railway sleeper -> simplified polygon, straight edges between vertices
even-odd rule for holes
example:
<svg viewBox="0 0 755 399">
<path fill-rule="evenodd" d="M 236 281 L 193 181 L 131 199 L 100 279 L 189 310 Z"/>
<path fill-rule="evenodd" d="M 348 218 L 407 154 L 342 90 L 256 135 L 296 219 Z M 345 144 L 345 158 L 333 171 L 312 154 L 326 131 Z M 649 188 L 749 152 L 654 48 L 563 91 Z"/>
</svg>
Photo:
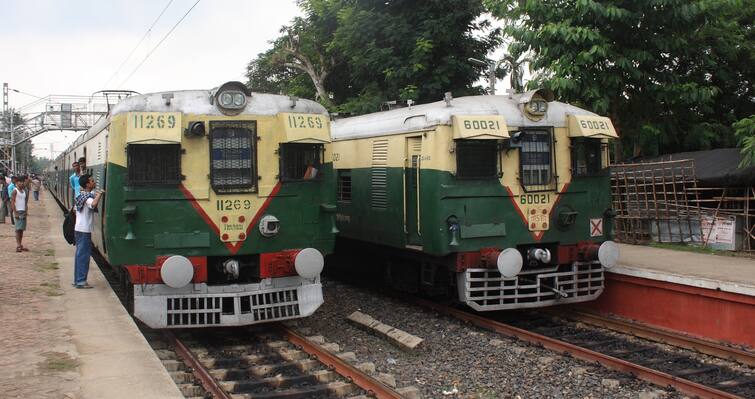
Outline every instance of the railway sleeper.
<svg viewBox="0 0 755 399">
<path fill-rule="evenodd" d="M 318 370 L 306 375 L 288 377 L 278 376 L 265 378 L 256 380 L 226 381 L 220 382 L 219 385 L 226 391 L 230 393 L 242 393 L 246 391 L 255 390 L 266 387 L 281 388 L 286 388 L 300 384 L 305 383 L 309 384 L 326 383 L 332 382 L 336 380 L 336 374 L 328 370 Z"/>
<path fill-rule="evenodd" d="M 203 396 L 205 392 L 203 388 L 197 385 L 189 383 L 184 383 L 180 384 L 176 384 L 180 392 L 186 397 L 199 397 Z"/>
<path fill-rule="evenodd" d="M 273 372 L 289 369 L 296 369 L 303 372 L 306 372 L 319 366 L 320 363 L 312 359 L 299 360 L 301 361 L 284 362 L 276 364 L 264 365 L 257 365 L 246 368 L 222 369 L 210 370 L 212 377 L 218 380 L 238 380 L 243 379 L 248 376 L 257 377 L 263 377 Z"/>
<path fill-rule="evenodd" d="M 358 389 L 356 385 L 343 382 L 337 381 L 335 382 L 308 387 L 304 387 L 281 391 L 251 394 L 249 393 L 230 395 L 234 399 L 288 399 L 309 398 L 315 395 L 324 395 L 329 394 L 337 396 L 345 396 L 356 392 Z"/>
<path fill-rule="evenodd" d="M 641 347 L 633 349 L 623 349 L 615 350 L 607 352 L 607 354 L 608 354 L 615 357 L 619 356 L 623 356 L 645 352 L 650 351 L 656 349 L 655 347 L 649 346 L 644 346 L 646 347 Z"/>
<path fill-rule="evenodd" d="M 672 363 L 680 360 L 689 359 L 685 356 L 671 356 L 673 357 L 662 358 L 658 358 L 644 359 L 638 362 L 640 364 L 645 366 L 654 365 L 665 363 Z"/>
<path fill-rule="evenodd" d="M 720 367 L 710 366 L 709 367 L 695 368 L 691 368 L 673 372 L 670 373 L 678 377 L 684 377 L 696 375 L 703 374 L 713 371 L 720 370 Z"/>
<path fill-rule="evenodd" d="M 715 385 L 721 388 L 735 388 L 751 384 L 755 384 L 755 375 L 754 377 L 750 377 L 742 379 L 736 380 L 730 380 L 719 382 Z"/>
<path fill-rule="evenodd" d="M 263 354 L 259 355 L 255 354 L 236 356 L 218 358 L 207 354 L 199 358 L 200 363 L 207 368 L 225 368 L 242 367 L 246 365 L 257 364 L 274 361 L 278 361 L 282 360 L 289 361 L 305 360 L 308 356 L 305 352 L 299 351 L 281 351 L 280 353 L 270 354 Z"/>
</svg>

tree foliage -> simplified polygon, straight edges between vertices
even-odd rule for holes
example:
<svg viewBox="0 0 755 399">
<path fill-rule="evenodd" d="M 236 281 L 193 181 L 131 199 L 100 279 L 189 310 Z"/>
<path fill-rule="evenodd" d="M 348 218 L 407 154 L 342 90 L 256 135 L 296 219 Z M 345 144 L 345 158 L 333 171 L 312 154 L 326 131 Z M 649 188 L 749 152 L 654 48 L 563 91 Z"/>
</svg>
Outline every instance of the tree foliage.
<svg viewBox="0 0 755 399">
<path fill-rule="evenodd" d="M 739 167 L 755 166 L 755 115 L 751 115 L 750 117 L 742 119 L 734 123 L 733 125 L 743 157 Z"/>
<path fill-rule="evenodd" d="M 298 4 L 306 14 L 281 29 L 281 36 L 271 43 L 273 47 L 250 62 L 247 74 L 251 88 L 270 89 L 288 94 L 303 93 L 316 94 L 320 101 L 333 110 L 356 114 L 377 111 L 383 102 L 393 100 L 433 101 L 441 99 L 447 90 L 457 96 L 481 93 L 481 88 L 473 86 L 483 68 L 467 62 L 468 57 L 483 58 L 496 44 L 496 31 L 483 36 L 481 29 L 488 27 L 488 22 L 477 19 L 484 10 L 481 0 L 431 0 L 420 2 L 405 0 L 300 0 Z M 297 79 L 307 76 L 309 85 L 301 85 L 307 81 Z"/>
<path fill-rule="evenodd" d="M 490 11 L 507 22 L 505 33 L 530 54 L 533 68 L 539 72 L 529 86 L 543 86 L 553 89 L 561 99 L 579 104 L 596 112 L 610 116 L 622 135 L 626 155 L 653 154 L 733 145 L 735 140 L 731 124 L 753 113 L 755 49 L 752 24 L 755 13 L 755 3 L 748 1 L 724 0 L 484 0 Z"/>
</svg>

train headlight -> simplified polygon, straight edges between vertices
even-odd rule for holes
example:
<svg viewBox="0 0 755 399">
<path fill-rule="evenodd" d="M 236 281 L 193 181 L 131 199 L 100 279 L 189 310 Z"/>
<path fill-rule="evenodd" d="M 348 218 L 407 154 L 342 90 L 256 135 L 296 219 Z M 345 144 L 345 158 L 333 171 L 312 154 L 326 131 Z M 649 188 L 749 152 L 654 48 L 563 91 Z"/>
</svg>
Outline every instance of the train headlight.
<svg viewBox="0 0 755 399">
<path fill-rule="evenodd" d="M 235 93 L 233 96 L 233 105 L 237 107 L 242 107 L 246 102 L 246 98 L 244 94 L 242 93 Z"/>
<path fill-rule="evenodd" d="M 500 253 L 497 258 L 497 268 L 501 274 L 503 276 L 508 278 L 516 276 L 521 270 L 523 265 L 523 259 L 519 251 L 513 248 L 507 248 Z"/>
<path fill-rule="evenodd" d="M 220 105 L 225 108 L 229 108 L 232 106 L 234 97 L 232 93 L 228 92 L 227 92 L 220 94 Z"/>
<path fill-rule="evenodd" d="M 296 272 L 302 277 L 308 279 L 314 279 L 320 274 L 323 269 L 324 263 L 324 259 L 321 253 L 317 249 L 311 248 L 305 248 L 297 253 L 294 262 Z"/>
<path fill-rule="evenodd" d="M 191 263 L 186 257 L 178 255 L 174 255 L 164 261 L 160 270 L 161 280 L 167 285 L 173 288 L 181 288 L 187 285 L 192 280 L 194 273 L 194 268 Z"/>
<path fill-rule="evenodd" d="M 611 241 L 604 241 L 600 246 L 598 250 L 598 259 L 603 266 L 608 269 L 614 267 L 618 263 L 619 257 L 619 247 L 615 242 Z"/>
<path fill-rule="evenodd" d="M 251 94 L 248 88 L 240 82 L 227 82 L 217 89 L 213 94 L 217 105 L 221 112 L 228 115 L 235 115 L 240 113 L 245 107 L 247 103 L 247 99 Z"/>
</svg>

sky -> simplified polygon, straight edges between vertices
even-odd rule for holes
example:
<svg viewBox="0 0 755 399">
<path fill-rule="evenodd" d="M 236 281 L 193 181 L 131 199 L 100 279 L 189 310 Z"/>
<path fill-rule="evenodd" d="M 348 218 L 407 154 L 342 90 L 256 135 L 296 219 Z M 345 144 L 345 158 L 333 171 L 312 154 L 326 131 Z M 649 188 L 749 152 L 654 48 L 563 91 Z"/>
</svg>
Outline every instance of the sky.
<svg viewBox="0 0 755 399">
<path fill-rule="evenodd" d="M 292 0 L 201 0 L 158 48 L 134 71 L 152 49 L 192 6 L 195 0 L 0 0 L 3 20 L 0 24 L 0 82 L 7 82 L 11 89 L 42 97 L 52 94 L 79 95 L 86 96 L 103 89 L 128 89 L 143 93 L 181 89 L 209 89 L 231 80 L 245 81 L 245 69 L 248 62 L 269 47 L 268 42 L 277 36 L 280 28 L 301 13 Z M 50 142 L 54 145 L 53 154 L 62 151 L 77 134 L 50 132 L 33 139 L 36 156 L 50 156 Z M 9 92 L 10 107 L 19 108 L 37 99 L 26 94 Z M 168 8 L 130 58 L 125 60 L 169 2 Z"/>
<path fill-rule="evenodd" d="M 48 95 L 79 95 L 83 98 L 103 89 L 127 89 L 143 93 L 189 89 L 209 89 L 231 80 L 245 81 L 245 69 L 249 61 L 269 47 L 269 41 L 278 36 L 280 28 L 302 13 L 293 0 L 201 0 L 161 44 L 155 47 L 198 0 L 0 0 L 2 19 L 0 26 L 0 81 L 21 92 L 10 91 L 10 106 L 17 109 Z M 42 134 L 32 140 L 35 156 L 57 156 L 80 134 L 55 131 Z M 500 94 L 508 87 L 508 80 L 499 80 L 496 87 Z M 486 85 L 486 79 L 482 76 L 479 84 Z M 26 108 L 24 112 L 30 112 L 35 108 Z M 492 56 L 500 57 L 500 50 Z"/>
</svg>

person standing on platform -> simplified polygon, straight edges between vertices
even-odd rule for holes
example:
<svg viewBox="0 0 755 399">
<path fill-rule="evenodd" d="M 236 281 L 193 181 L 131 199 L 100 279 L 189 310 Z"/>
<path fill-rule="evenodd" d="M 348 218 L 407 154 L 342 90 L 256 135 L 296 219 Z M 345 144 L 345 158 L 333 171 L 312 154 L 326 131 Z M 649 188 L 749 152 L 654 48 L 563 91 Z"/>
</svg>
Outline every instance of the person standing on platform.
<svg viewBox="0 0 755 399">
<path fill-rule="evenodd" d="M 74 161 L 72 165 L 74 171 L 70 177 L 69 176 L 69 181 L 70 187 L 73 192 L 73 197 L 74 203 L 80 192 L 79 176 L 81 171 L 80 166 L 78 161 Z"/>
<path fill-rule="evenodd" d="M 8 200 L 7 205 L 6 205 L 10 215 L 10 222 L 13 226 L 15 223 L 15 217 L 13 212 L 12 209 L 10 197 L 12 194 L 16 186 L 17 178 L 15 175 L 11 177 L 11 181 L 7 188 Z"/>
<path fill-rule="evenodd" d="M 29 251 L 22 244 L 23 235 L 26 228 L 26 223 L 28 214 L 27 210 L 28 196 L 28 191 L 25 187 L 26 180 L 24 176 L 20 176 L 17 180 L 16 186 L 13 191 L 10 200 L 12 212 L 15 217 L 15 229 L 17 246 L 16 248 L 16 252 Z"/>
<path fill-rule="evenodd" d="M 0 174 L 0 216 L 2 216 L 2 219 L 0 219 L 0 224 L 5 224 L 5 219 L 8 213 L 10 212 L 8 207 L 9 205 L 9 201 L 10 197 L 7 191 L 7 184 L 6 179 L 4 174 Z"/>
<path fill-rule="evenodd" d="M 74 272 L 74 286 L 81 289 L 94 288 L 87 283 L 87 278 L 92 245 L 91 236 L 93 221 L 93 214 L 97 207 L 104 193 L 104 190 L 94 194 L 96 183 L 92 176 L 87 174 L 84 174 L 79 177 L 79 183 L 82 190 L 76 199 L 75 204 L 76 217 L 75 232 L 75 242 L 76 246 Z"/>
<path fill-rule="evenodd" d="M 33 175 L 31 179 L 31 187 L 33 194 L 34 199 L 35 201 L 39 201 L 39 194 L 41 186 L 41 182 L 38 176 L 34 175 Z"/>
</svg>

